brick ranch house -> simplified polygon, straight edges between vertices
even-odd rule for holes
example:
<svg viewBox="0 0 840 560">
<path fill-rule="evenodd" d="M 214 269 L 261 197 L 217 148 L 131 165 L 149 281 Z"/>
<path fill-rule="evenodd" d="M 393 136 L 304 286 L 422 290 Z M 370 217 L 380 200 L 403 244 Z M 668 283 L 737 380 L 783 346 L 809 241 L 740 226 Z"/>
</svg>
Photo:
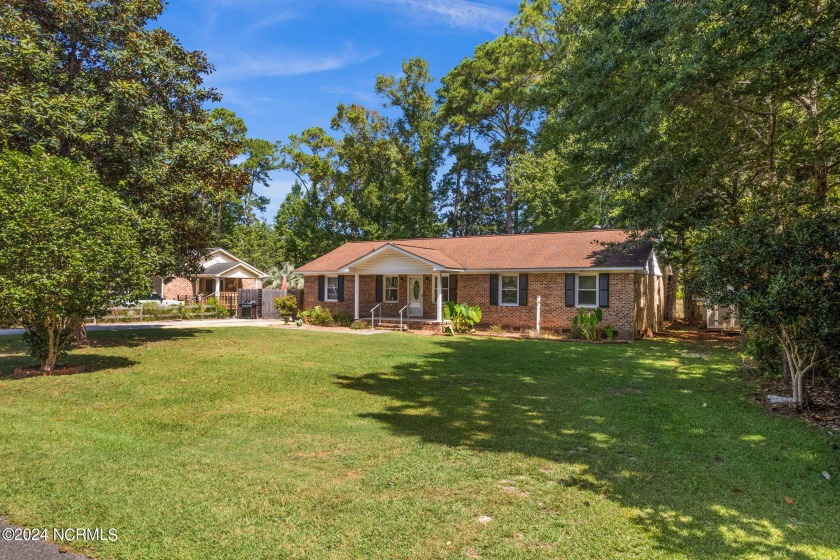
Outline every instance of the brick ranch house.
<svg viewBox="0 0 840 560">
<path fill-rule="evenodd" d="M 626 243 L 621 249 L 615 245 L 630 241 L 626 231 L 593 229 L 573 232 L 355 242 L 347 243 L 296 270 L 307 278 L 302 302 L 305 310 L 321 305 L 335 314 L 344 309 L 357 319 L 370 319 L 373 308 L 385 319 L 396 319 L 401 313 L 410 320 L 441 323 L 443 303 L 450 300 L 480 306 L 483 314 L 481 324 L 523 329 L 536 327 L 536 298 L 541 297 L 541 328 L 568 331 L 579 308 L 602 308 L 604 324 L 612 324 L 618 338 L 628 340 L 640 337 L 649 329 L 655 332 L 662 330 L 665 294 L 665 279 L 651 244 L 646 242 Z"/>
<path fill-rule="evenodd" d="M 267 275 L 249 264 L 221 248 L 210 248 L 206 257 L 202 263 L 203 272 L 192 279 L 180 277 L 168 278 L 152 277 L 152 290 L 167 300 L 183 300 L 191 298 L 205 299 L 211 297 L 219 299 L 226 296 L 234 299 L 239 289 L 262 288 L 262 281 Z"/>
</svg>

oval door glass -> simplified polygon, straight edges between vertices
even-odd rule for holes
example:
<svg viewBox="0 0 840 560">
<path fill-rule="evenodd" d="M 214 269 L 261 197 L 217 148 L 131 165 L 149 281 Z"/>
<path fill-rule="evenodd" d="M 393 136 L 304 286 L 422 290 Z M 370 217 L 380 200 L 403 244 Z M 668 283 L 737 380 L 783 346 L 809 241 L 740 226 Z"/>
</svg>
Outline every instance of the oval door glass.
<svg viewBox="0 0 840 560">
<path fill-rule="evenodd" d="M 419 299 L 420 295 L 421 288 L 419 280 L 415 280 L 413 284 L 413 286 L 412 290 L 414 299 L 417 300 Z"/>
</svg>

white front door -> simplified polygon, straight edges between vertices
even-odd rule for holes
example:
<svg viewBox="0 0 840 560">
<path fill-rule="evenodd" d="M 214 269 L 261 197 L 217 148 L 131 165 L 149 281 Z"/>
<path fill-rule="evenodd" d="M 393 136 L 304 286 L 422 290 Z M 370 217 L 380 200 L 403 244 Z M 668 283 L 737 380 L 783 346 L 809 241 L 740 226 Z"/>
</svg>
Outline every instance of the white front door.
<svg viewBox="0 0 840 560">
<path fill-rule="evenodd" d="M 422 276 L 408 276 L 408 317 L 423 317 L 423 280 Z"/>
</svg>

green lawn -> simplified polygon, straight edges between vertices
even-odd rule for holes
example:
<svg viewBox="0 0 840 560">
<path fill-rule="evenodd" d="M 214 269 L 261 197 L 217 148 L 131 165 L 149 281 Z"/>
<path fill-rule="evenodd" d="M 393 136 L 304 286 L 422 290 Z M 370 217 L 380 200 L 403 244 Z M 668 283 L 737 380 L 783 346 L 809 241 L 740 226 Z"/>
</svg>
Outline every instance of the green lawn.
<svg viewBox="0 0 840 560">
<path fill-rule="evenodd" d="M 795 420 L 771 417 L 749 398 L 755 387 L 738 375 L 736 353 L 723 347 L 667 341 L 638 342 L 630 345 L 593 345 L 522 340 L 430 337 L 408 334 L 365 336 L 261 328 L 94 333 L 101 346 L 74 353 L 64 362 L 88 364 L 92 372 L 74 376 L 17 380 L 0 377 L 0 514 L 23 526 L 117 528 L 120 540 L 87 548 L 95 558 L 143 559 L 382 558 L 840 558 L 840 436 L 830 437 Z M 17 337 L 0 337 L 0 372 L 29 362 Z"/>
</svg>

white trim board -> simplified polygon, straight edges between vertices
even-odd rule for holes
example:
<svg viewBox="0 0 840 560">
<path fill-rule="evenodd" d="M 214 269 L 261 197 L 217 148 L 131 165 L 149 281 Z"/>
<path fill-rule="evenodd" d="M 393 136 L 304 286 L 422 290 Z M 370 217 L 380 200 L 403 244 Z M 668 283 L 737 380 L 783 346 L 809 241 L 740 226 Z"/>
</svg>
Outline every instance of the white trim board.
<svg viewBox="0 0 840 560">
<path fill-rule="evenodd" d="M 519 268 L 501 269 L 441 269 L 423 273 L 424 274 L 432 274 L 432 272 L 455 273 L 464 275 L 475 274 L 502 273 L 550 273 L 554 272 L 575 273 L 584 273 L 588 272 L 595 273 L 626 272 L 645 272 L 645 267 L 619 267 L 601 268 L 593 267 L 591 268 L 561 268 L 523 269 Z M 313 276 L 331 274 L 347 274 L 353 272 L 342 269 L 338 271 L 309 271 L 299 273 L 305 276 Z M 378 272 L 375 274 L 398 274 L 403 275 L 416 273 L 409 271 L 390 270 L 383 272 Z M 361 275 L 374 275 L 373 273 L 369 274 L 360 274 Z"/>
</svg>

